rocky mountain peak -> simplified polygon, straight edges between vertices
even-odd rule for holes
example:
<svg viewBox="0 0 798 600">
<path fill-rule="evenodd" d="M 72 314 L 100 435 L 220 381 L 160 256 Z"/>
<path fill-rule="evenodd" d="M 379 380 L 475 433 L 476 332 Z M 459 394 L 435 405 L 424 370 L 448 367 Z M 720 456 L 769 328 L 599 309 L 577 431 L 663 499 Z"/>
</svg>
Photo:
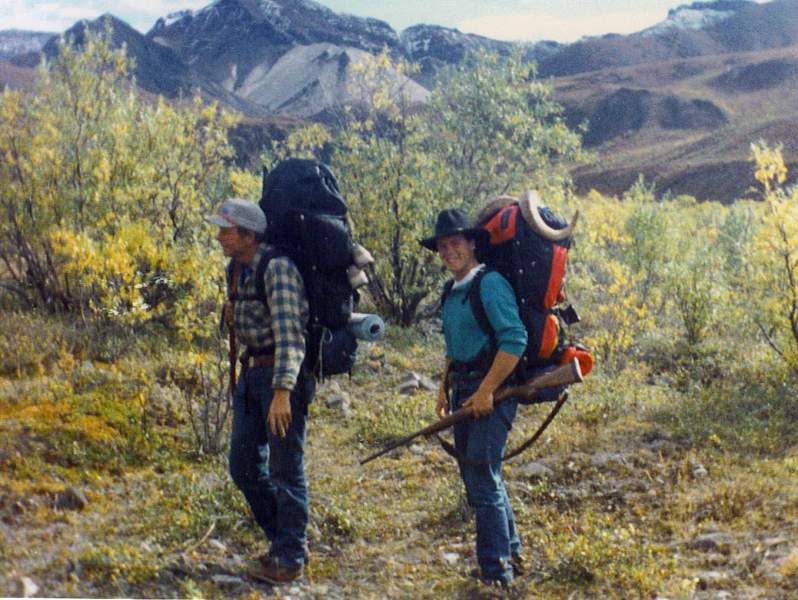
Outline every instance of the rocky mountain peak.
<svg viewBox="0 0 798 600">
<path fill-rule="evenodd" d="M 174 47 L 186 45 L 186 36 L 195 40 L 207 39 L 230 32 L 233 27 L 246 38 L 255 31 L 272 30 L 274 41 L 290 46 L 324 41 L 359 48 L 368 51 L 379 51 L 384 47 L 395 48 L 398 44 L 398 35 L 385 21 L 337 13 L 313 0 L 216 0 L 198 12 L 184 11 L 159 20 L 147 35 L 160 43 Z"/>
<path fill-rule="evenodd" d="M 755 3 L 749 0 L 717 0 L 706 2 L 695 2 L 670 9 L 665 20 L 652 27 L 643 30 L 639 35 L 656 35 L 672 29 L 687 30 L 702 30 L 734 16 L 741 10 L 750 6 Z"/>
<path fill-rule="evenodd" d="M 468 50 L 478 48 L 485 48 L 503 54 L 507 54 L 512 44 L 487 38 L 477 35 L 464 33 L 456 29 L 433 25 L 415 25 L 402 31 L 400 38 L 401 47 L 407 57 L 412 61 L 416 61 L 429 57 L 441 60 L 448 63 L 459 62 Z"/>
</svg>

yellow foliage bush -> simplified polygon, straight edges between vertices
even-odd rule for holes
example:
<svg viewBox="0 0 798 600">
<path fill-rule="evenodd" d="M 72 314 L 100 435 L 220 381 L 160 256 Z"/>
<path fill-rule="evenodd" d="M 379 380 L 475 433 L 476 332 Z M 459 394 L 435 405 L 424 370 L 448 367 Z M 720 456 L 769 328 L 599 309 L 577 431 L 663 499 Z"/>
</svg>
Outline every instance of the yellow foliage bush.
<svg viewBox="0 0 798 600">
<path fill-rule="evenodd" d="M 798 187 L 782 188 L 787 173 L 780 147 L 771 150 L 765 142 L 752 145 L 752 153 L 756 166 L 756 178 L 764 187 L 764 201 L 759 212 L 760 224 L 754 242 L 754 255 L 750 282 L 746 289 L 750 299 L 750 312 L 760 331 L 770 346 L 784 361 L 794 373 L 798 375 Z"/>
<path fill-rule="evenodd" d="M 198 99 L 186 106 L 145 103 L 127 81 L 129 63 L 124 51 L 110 48 L 108 30 L 104 36 L 88 36 L 81 50 L 66 42 L 59 56 L 41 67 L 37 90 L 31 97 L 7 91 L 0 95 L 0 154 L 7 159 L 0 163 L 0 255 L 17 289 L 29 301 L 73 311 L 93 311 L 126 325 L 157 319 L 190 338 L 206 320 L 193 316 L 219 294 L 211 276 L 212 230 L 201 220 L 219 200 L 225 184 L 225 161 L 232 156 L 226 133 L 236 120 L 215 105 L 205 105 Z"/>
</svg>

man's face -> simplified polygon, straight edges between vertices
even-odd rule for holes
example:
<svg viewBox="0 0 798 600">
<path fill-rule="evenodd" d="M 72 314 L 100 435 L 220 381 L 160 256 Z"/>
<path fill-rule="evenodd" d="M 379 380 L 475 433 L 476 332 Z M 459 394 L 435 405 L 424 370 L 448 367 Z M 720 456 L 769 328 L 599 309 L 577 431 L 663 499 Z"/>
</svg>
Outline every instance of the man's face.
<svg viewBox="0 0 798 600">
<path fill-rule="evenodd" d="M 222 247 L 225 256 L 231 258 L 240 258 L 246 254 L 254 239 L 254 237 L 246 234 L 242 234 L 237 227 L 230 227 L 226 228 L 220 227 L 217 235 L 217 239 Z"/>
<path fill-rule="evenodd" d="M 454 235 L 441 238 L 437 241 L 437 247 L 439 256 L 448 270 L 454 274 L 460 274 L 465 270 L 469 270 L 476 261 L 474 252 L 475 250 L 475 242 L 467 238 L 461 234 Z"/>
</svg>

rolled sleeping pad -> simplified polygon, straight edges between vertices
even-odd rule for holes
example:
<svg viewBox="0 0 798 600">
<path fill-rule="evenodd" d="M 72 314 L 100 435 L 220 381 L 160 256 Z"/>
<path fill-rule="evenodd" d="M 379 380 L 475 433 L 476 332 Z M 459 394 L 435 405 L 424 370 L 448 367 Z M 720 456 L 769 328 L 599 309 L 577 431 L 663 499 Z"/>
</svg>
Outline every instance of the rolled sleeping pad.
<svg viewBox="0 0 798 600">
<path fill-rule="evenodd" d="M 385 323 L 378 315 L 361 313 L 353 313 L 348 323 L 348 327 L 355 337 L 360 340 L 369 341 L 376 341 L 380 339 L 384 336 L 385 328 Z"/>
</svg>

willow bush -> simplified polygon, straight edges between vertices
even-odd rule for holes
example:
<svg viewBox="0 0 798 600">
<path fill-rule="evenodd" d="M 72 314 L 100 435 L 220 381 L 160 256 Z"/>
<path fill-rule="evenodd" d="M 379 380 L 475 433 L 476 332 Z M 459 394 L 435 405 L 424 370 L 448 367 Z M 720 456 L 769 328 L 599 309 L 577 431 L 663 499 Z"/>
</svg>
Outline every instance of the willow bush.
<svg viewBox="0 0 798 600">
<path fill-rule="evenodd" d="M 214 247 L 210 230 L 201 219 L 219 201 L 225 184 L 225 161 L 233 155 L 226 136 L 235 119 L 214 105 L 204 105 L 199 99 L 178 105 L 143 100 L 129 80 L 130 62 L 123 49 L 111 49 L 109 33 L 89 36 L 80 49 L 65 41 L 58 56 L 40 67 L 37 87 L 32 96 L 6 90 L 0 97 L 0 211 L 0 258 L 13 288 L 27 302 L 65 311 L 98 314 L 128 326 L 158 319 L 189 338 L 207 325 L 206 315 L 219 291 L 212 282 L 218 265 L 208 257 Z"/>
</svg>

